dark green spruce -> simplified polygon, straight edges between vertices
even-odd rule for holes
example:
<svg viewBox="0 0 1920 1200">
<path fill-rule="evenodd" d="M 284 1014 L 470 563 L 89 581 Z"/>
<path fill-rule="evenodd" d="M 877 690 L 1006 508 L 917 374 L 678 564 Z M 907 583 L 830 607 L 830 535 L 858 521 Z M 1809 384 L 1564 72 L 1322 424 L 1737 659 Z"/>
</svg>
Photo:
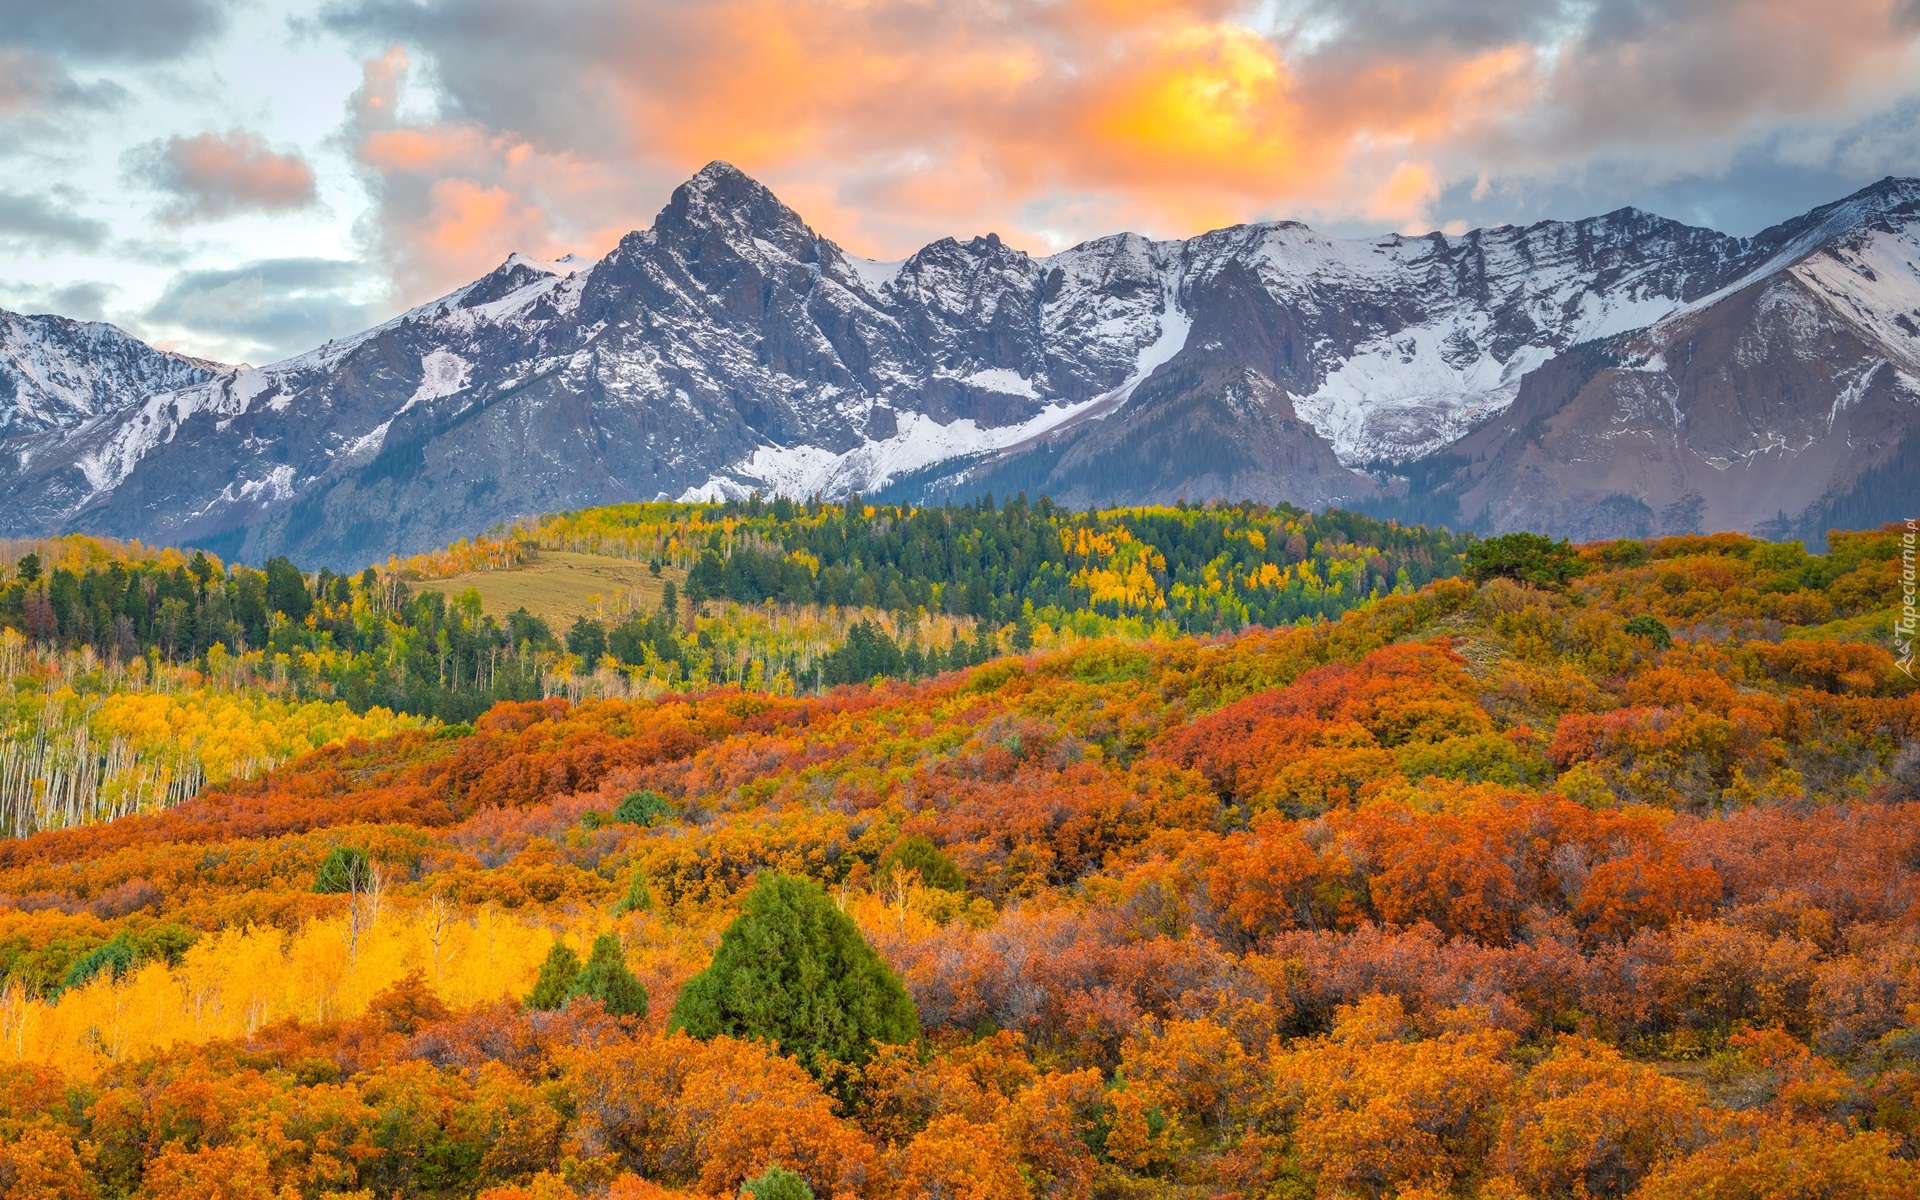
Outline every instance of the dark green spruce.
<svg viewBox="0 0 1920 1200">
<path fill-rule="evenodd" d="M 829 1072 L 833 1064 L 858 1065 L 870 1060 L 875 1043 L 911 1043 L 920 1033 L 916 1010 L 899 978 L 880 960 L 853 923 L 814 881 L 785 875 L 763 876 L 747 897 L 741 914 L 724 933 L 711 965 L 684 985 L 667 1026 L 703 1040 L 721 1036 L 765 1040 L 819 1075 Z"/>
</svg>

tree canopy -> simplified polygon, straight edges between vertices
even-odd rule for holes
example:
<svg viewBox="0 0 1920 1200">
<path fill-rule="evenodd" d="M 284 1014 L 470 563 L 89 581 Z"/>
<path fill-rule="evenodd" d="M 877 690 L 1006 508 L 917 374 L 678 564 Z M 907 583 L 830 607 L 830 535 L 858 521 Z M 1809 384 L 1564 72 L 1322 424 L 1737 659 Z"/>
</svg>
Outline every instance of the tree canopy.
<svg viewBox="0 0 1920 1200">
<path fill-rule="evenodd" d="M 902 839 L 882 856 L 876 874 L 880 880 L 887 880 L 894 871 L 916 871 L 923 886 L 955 892 L 964 892 L 966 888 L 964 876 L 945 854 L 925 835 L 915 834 Z"/>
<path fill-rule="evenodd" d="M 1539 587 L 1555 589 L 1563 588 L 1580 573 L 1582 564 L 1576 552 L 1564 538 L 1557 542 L 1540 534 L 1518 532 L 1493 537 L 1470 546 L 1466 554 L 1466 563 L 1473 580 L 1483 583 L 1498 576 Z"/>
<path fill-rule="evenodd" d="M 544 1011 L 558 1010 L 577 998 L 598 998 L 611 1016 L 644 1018 L 649 1010 L 649 994 L 627 967 L 618 934 L 608 933 L 597 936 L 584 966 L 571 948 L 556 939 L 525 1002 L 528 1008 Z"/>
<path fill-rule="evenodd" d="M 767 1040 L 817 1073 L 829 1062 L 857 1065 L 870 1059 L 875 1043 L 900 1044 L 914 1041 L 920 1030 L 917 1013 L 899 978 L 880 960 L 852 922 L 814 881 L 774 873 L 762 878 L 747 897 L 742 914 L 726 929 L 710 966 L 687 983 L 675 1004 L 668 1026 L 704 1040 L 720 1036 Z"/>
</svg>

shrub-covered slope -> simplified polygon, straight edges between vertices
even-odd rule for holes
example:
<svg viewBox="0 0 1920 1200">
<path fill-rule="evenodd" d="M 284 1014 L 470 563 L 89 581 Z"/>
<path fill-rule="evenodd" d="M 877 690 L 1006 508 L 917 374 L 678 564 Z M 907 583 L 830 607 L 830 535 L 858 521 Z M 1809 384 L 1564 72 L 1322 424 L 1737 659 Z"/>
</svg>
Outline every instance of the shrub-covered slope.
<svg viewBox="0 0 1920 1200">
<path fill-rule="evenodd" d="M 1554 550 L 1504 543 L 1473 558 L 1479 578 L 1443 579 L 1315 625 L 1180 637 L 1074 639 L 922 680 L 853 685 L 811 697 L 728 688 L 617 700 L 504 702 L 472 723 L 333 745 L 254 781 L 217 786 L 170 810 L 0 843 L 0 1172 L 56 1196 L 644 1196 L 731 1193 L 779 1165 L 819 1196 L 1889 1196 L 1913 1195 L 1920 1102 L 1920 694 L 1880 641 L 1898 578 L 1896 534 L 1837 535 L 1828 555 L 1726 535 Z M 911 998 L 919 1039 L 807 1059 L 673 1017 L 684 986 L 708 966 L 756 886 L 780 876 L 820 887 Z M 609 932 L 650 1003 L 622 1018 L 584 991 L 538 1009 L 525 1003 L 558 938 L 582 962 Z"/>
</svg>

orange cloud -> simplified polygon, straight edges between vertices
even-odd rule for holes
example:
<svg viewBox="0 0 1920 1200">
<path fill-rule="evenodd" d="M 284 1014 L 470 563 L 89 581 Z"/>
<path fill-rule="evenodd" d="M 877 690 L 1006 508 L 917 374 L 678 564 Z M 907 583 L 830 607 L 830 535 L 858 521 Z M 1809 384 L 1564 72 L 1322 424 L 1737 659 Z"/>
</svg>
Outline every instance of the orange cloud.
<svg viewBox="0 0 1920 1200">
<path fill-rule="evenodd" d="M 453 286 L 482 254 L 485 229 L 535 242 L 489 250 L 603 250 L 617 231 L 645 224 L 672 185 L 710 159 L 726 158 L 766 181 L 827 234 L 860 253 L 896 257 L 937 236 L 995 230 L 1036 250 L 1126 226 L 1169 236 L 1268 215 L 1335 216 L 1426 229 L 1452 215 L 1435 209 L 1447 189 L 1690 136 L 1912 86 L 1917 29 L 1897 0 L 1693 0 L 1656 10 L 1612 3 L 1512 11 L 1469 29 L 1456 13 L 1409 0 L 1293 5 L 1286 25 L 1262 6 L 1213 0 L 583 0 L 564 24 L 536 20 L 504 0 L 444 0 L 437 24 L 406 26 L 415 52 L 432 55 L 450 118 L 420 124 L 394 121 L 407 53 L 395 49 L 371 63 L 356 109 L 358 154 L 380 189 L 390 244 L 424 237 L 431 257 L 408 268 L 414 287 Z M 459 256 L 440 228 L 474 231 Z M 479 196 L 510 195 L 483 221 Z"/>
<path fill-rule="evenodd" d="M 530 233 L 538 237 L 545 223 L 539 208 L 521 203 L 512 193 L 502 188 L 483 186 L 465 179 L 444 179 L 431 186 L 432 207 L 424 223 L 426 240 L 433 248 L 461 255 L 477 252 L 494 257 L 502 245 L 515 245 L 515 238 Z"/>
<path fill-rule="evenodd" d="M 317 200 L 315 174 L 301 154 L 274 152 L 260 134 L 237 129 L 224 134 L 208 132 L 189 137 L 176 136 L 154 143 L 135 156 L 139 164 L 135 173 L 174 198 L 162 216 L 173 224 L 223 217 L 242 210 L 270 211 L 303 208 Z"/>
<path fill-rule="evenodd" d="M 382 171 L 447 171 L 475 165 L 475 150 L 480 149 L 477 131 L 469 129 L 445 130 L 389 129 L 370 132 L 361 145 L 361 157 L 366 164 Z"/>
<path fill-rule="evenodd" d="M 625 229 L 585 227 L 563 216 L 588 192 L 617 186 L 618 173 L 571 155 L 545 153 L 518 138 L 463 120 L 400 124 L 397 115 L 411 65 L 403 48 L 394 47 L 363 65 L 363 83 L 351 99 L 350 146 L 376 193 L 378 250 L 393 269 L 400 300 L 410 303 L 441 293 L 492 270 L 513 250 L 550 258 L 577 251 L 597 256 L 609 249 Z"/>
</svg>

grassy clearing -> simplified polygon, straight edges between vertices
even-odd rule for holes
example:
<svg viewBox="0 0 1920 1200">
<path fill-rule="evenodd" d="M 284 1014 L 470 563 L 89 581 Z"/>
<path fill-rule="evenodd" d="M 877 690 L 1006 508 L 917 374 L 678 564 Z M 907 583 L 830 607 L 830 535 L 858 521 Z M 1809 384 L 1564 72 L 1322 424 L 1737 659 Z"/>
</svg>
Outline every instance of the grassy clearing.
<svg viewBox="0 0 1920 1200">
<path fill-rule="evenodd" d="M 683 588 L 686 572 L 667 565 L 656 578 L 645 563 L 598 555 L 541 549 L 532 560 L 507 570 L 471 572 L 414 583 L 417 589 L 439 591 L 450 597 L 470 587 L 479 593 L 484 611 L 499 616 L 523 606 L 561 631 L 578 616 L 616 617 L 634 609 L 653 611 L 660 603 L 663 584 L 670 581 Z"/>
</svg>

